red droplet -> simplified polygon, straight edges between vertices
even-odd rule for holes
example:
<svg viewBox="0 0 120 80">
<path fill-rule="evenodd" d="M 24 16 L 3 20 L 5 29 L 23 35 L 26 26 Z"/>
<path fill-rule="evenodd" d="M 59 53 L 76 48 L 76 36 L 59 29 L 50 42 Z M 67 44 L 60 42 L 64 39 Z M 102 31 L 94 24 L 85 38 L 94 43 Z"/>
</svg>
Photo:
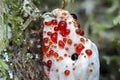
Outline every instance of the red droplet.
<svg viewBox="0 0 120 80">
<path fill-rule="evenodd" d="M 78 44 L 76 48 L 76 52 L 79 56 L 81 52 L 84 48 L 84 46 L 82 44 L 79 44 L 79 46 Z"/>
<path fill-rule="evenodd" d="M 75 49 L 77 46 L 76 42 L 74 45 Z"/>
<path fill-rule="evenodd" d="M 43 38 L 43 42 L 46 43 L 48 42 L 48 38 L 46 37 L 47 38 Z"/>
<path fill-rule="evenodd" d="M 43 44 L 42 49 L 43 52 L 47 52 L 49 48 L 50 47 L 44 45 Z"/>
<path fill-rule="evenodd" d="M 46 54 L 47 58 L 50 58 L 52 56 L 50 54 Z"/>
<path fill-rule="evenodd" d="M 80 35 L 80 29 L 76 29 L 76 34 Z"/>
<path fill-rule="evenodd" d="M 65 33 L 65 31 L 60 31 L 60 33 L 62 36 L 66 36 Z"/>
<path fill-rule="evenodd" d="M 51 26 L 51 21 L 48 21 L 43 23 L 47 26 Z"/>
<path fill-rule="evenodd" d="M 51 56 L 55 53 L 54 52 L 53 50 L 50 50 L 49 53 Z"/>
<path fill-rule="evenodd" d="M 69 56 L 65 53 L 64 56 L 65 57 Z"/>
<path fill-rule="evenodd" d="M 88 49 L 85 51 L 88 56 L 91 56 L 92 54 L 92 50 L 90 49 Z"/>
<path fill-rule="evenodd" d="M 65 31 L 67 26 L 67 23 L 65 21 L 61 21 L 58 23 L 58 27 L 60 31 Z"/>
<path fill-rule="evenodd" d="M 53 20 L 51 21 L 52 25 L 57 25 L 57 20 Z"/>
<path fill-rule="evenodd" d="M 84 31 L 82 30 L 80 30 L 80 35 L 83 36 L 84 36 Z"/>
<path fill-rule="evenodd" d="M 54 27 L 54 31 L 58 31 L 59 30 L 58 27 Z"/>
<path fill-rule="evenodd" d="M 85 39 L 84 38 L 80 38 L 80 42 L 85 43 Z"/>
<path fill-rule="evenodd" d="M 65 45 L 63 41 L 61 40 L 59 40 L 58 44 L 60 48 L 64 48 Z"/>
<path fill-rule="evenodd" d="M 70 31 L 71 30 L 67 29 L 66 28 L 65 35 L 69 35 Z"/>
<path fill-rule="evenodd" d="M 64 30 L 66 31 L 62 31 L 59 33 L 63 36 L 65 36 L 69 35 L 70 31 L 69 29 Z"/>
<path fill-rule="evenodd" d="M 70 70 L 65 70 L 64 73 L 65 76 L 69 76 L 70 72 Z"/>
<path fill-rule="evenodd" d="M 52 64 L 52 62 L 53 61 L 49 60 L 48 59 L 47 64 L 50 68 Z"/>
<path fill-rule="evenodd" d="M 54 57 L 57 58 L 59 56 L 57 52 L 54 52 Z"/>
<path fill-rule="evenodd" d="M 67 42 L 70 46 L 72 44 L 72 40 L 70 39 L 69 38 Z"/>
<path fill-rule="evenodd" d="M 51 36 L 52 32 L 51 33 L 50 31 L 46 33 L 48 34 L 46 35 Z"/>
<path fill-rule="evenodd" d="M 51 40 L 55 43 L 57 43 L 58 34 L 57 33 L 53 33 L 51 36 Z"/>
<path fill-rule="evenodd" d="M 76 29 L 76 34 L 83 36 L 84 36 L 84 31 L 79 29 Z"/>
<path fill-rule="evenodd" d="M 63 38 L 63 42 L 66 43 L 67 39 L 65 38 Z"/>
</svg>

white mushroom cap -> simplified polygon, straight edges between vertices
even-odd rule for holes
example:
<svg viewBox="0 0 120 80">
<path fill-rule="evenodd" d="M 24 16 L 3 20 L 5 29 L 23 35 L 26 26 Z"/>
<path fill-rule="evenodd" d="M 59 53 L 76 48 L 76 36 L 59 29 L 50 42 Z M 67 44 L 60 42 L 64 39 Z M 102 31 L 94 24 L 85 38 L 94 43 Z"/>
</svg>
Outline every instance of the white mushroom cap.
<svg viewBox="0 0 120 80">
<path fill-rule="evenodd" d="M 84 35 L 83 31 L 79 29 L 78 24 L 76 19 L 74 19 L 68 11 L 61 9 L 56 9 L 51 12 L 43 14 L 44 19 L 43 40 L 43 44 L 42 48 L 43 52 L 43 61 L 48 65 L 46 66 L 45 67 L 45 72 L 49 79 L 50 80 L 99 80 L 99 59 L 98 50 L 95 44 L 91 41 L 83 36 Z M 51 70 L 48 70 L 49 69 Z"/>
</svg>

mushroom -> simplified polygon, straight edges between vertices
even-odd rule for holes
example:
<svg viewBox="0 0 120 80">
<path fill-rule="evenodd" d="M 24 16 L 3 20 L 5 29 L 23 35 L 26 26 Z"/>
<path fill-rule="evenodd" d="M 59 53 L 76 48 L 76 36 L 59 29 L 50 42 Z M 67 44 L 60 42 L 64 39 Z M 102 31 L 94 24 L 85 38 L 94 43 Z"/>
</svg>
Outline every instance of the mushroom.
<svg viewBox="0 0 120 80">
<path fill-rule="evenodd" d="M 80 25 L 77 21 L 77 18 L 75 14 L 73 14 L 71 15 L 68 11 L 61 9 L 56 9 L 51 12 L 48 12 L 44 13 L 42 17 L 44 18 L 43 25 L 44 25 L 43 32 L 43 43 L 42 47 L 43 55 L 43 62 L 47 63 L 46 64 L 44 67 L 44 71 L 47 76 L 49 79 L 50 80 L 99 80 L 99 66 L 100 68 L 99 61 L 99 57 L 98 50 L 95 44 L 90 40 L 84 37 L 84 31 L 80 29 Z"/>
</svg>

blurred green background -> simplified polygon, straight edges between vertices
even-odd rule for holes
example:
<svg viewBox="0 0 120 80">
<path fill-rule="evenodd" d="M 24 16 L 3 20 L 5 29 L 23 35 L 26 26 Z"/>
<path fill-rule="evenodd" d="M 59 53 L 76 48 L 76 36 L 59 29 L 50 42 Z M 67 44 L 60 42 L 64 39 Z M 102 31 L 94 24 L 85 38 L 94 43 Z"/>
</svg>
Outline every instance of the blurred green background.
<svg viewBox="0 0 120 80">
<path fill-rule="evenodd" d="M 98 47 L 99 51 L 100 63 L 100 80 L 120 80 L 120 0 L 65 0 L 68 1 L 66 7 L 65 5 L 65 9 L 72 13 L 76 14 L 78 18 L 78 22 L 81 24 L 81 28 L 85 31 L 85 37 L 87 37 L 91 39 Z M 8 70 L 7 66 L 6 68 L 7 64 L 10 68 L 10 63 L 8 62 L 12 62 L 13 56 L 11 57 L 12 54 L 10 54 L 11 52 L 16 50 L 10 49 L 18 46 L 20 47 L 22 42 L 22 38 L 25 38 L 25 36 L 20 37 L 22 36 L 19 34 L 23 34 L 28 35 L 24 32 L 30 33 L 30 29 L 28 28 L 27 27 L 32 25 L 37 26 L 35 30 L 39 29 L 41 26 L 40 19 L 28 21 L 29 24 L 30 22 L 30 25 L 28 25 L 27 24 L 26 29 L 22 30 L 20 29 L 24 27 L 20 22 L 24 22 L 23 23 L 31 16 L 23 17 L 23 13 L 24 11 L 22 9 L 23 4 L 23 0 L 17 0 L 19 1 L 13 0 L 4 0 L 7 7 L 8 12 L 5 12 L 5 16 L 4 14 L 5 19 L 5 23 L 12 27 L 11 28 L 13 34 L 12 39 L 9 39 L 9 41 L 8 45 L 7 46 L 7 51 L 3 51 L 3 54 L 5 54 L 5 52 L 9 53 L 8 57 L 9 56 L 11 61 L 4 61 L 7 63 L 5 64 L 1 61 L 0 64 L 5 66 L 6 74 L 10 73 L 6 70 Z M 51 11 L 56 8 L 61 8 L 62 2 L 62 0 L 31 0 L 32 3 L 42 12 Z M 5 75 L 5 71 L 2 71 L 0 68 L 0 72 L 4 72 L 4 76 Z M 3 55 L 1 55 L 1 59 L 3 59 Z M 35 37 L 37 35 L 31 35 Z M 10 47 L 11 44 L 14 46 Z M 26 37 L 29 39 L 30 39 L 30 37 Z M 37 80 L 41 80 L 39 79 L 34 79 Z M 13 69 L 13 73 L 15 72 Z M 31 27 L 32 29 L 34 28 L 32 27 Z M 19 27 L 14 27 L 17 26 Z M 12 40 L 12 43 L 10 43 L 11 42 Z"/>
</svg>

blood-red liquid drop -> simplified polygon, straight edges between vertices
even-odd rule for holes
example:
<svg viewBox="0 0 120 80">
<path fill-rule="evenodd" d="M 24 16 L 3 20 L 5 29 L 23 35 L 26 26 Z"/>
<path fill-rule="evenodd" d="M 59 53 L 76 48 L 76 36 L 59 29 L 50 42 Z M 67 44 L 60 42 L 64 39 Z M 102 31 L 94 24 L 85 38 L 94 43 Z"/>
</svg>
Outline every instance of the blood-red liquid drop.
<svg viewBox="0 0 120 80">
<path fill-rule="evenodd" d="M 57 25 L 57 20 L 53 20 L 51 21 L 52 25 Z"/>
<path fill-rule="evenodd" d="M 76 48 L 76 52 L 79 56 L 81 52 L 84 48 L 85 47 L 81 44 L 79 44 Z"/>
<path fill-rule="evenodd" d="M 43 38 L 43 42 L 46 43 L 48 42 L 48 38 L 46 37 L 47 38 Z"/>
<path fill-rule="evenodd" d="M 49 60 L 48 59 L 47 64 L 50 68 L 52 64 L 52 62 L 53 61 Z"/>
<path fill-rule="evenodd" d="M 70 70 L 65 70 L 64 73 L 65 76 L 69 76 L 70 72 Z"/>
<path fill-rule="evenodd" d="M 51 36 L 51 40 L 55 43 L 57 43 L 58 34 L 57 33 L 53 33 Z"/>
<path fill-rule="evenodd" d="M 83 36 L 84 36 L 84 31 L 82 30 L 80 30 L 80 35 Z"/>
<path fill-rule="evenodd" d="M 43 52 L 47 52 L 49 48 L 50 47 L 44 45 L 43 44 L 42 49 Z"/>
<path fill-rule="evenodd" d="M 63 41 L 61 40 L 59 40 L 58 44 L 60 48 L 64 48 L 65 45 Z"/>
<path fill-rule="evenodd" d="M 72 40 L 70 39 L 69 38 L 67 42 L 70 46 L 72 44 Z"/>
<path fill-rule="evenodd" d="M 51 26 L 51 21 L 46 22 L 48 21 L 44 22 L 45 25 L 47 26 Z"/>
<path fill-rule="evenodd" d="M 59 30 L 58 27 L 54 27 L 54 31 L 58 31 Z"/>
<path fill-rule="evenodd" d="M 60 31 L 65 31 L 67 26 L 67 23 L 65 21 L 61 21 L 58 23 L 58 27 Z"/>
<path fill-rule="evenodd" d="M 90 49 L 88 49 L 85 51 L 86 53 L 89 57 L 92 55 L 92 50 Z"/>
</svg>

